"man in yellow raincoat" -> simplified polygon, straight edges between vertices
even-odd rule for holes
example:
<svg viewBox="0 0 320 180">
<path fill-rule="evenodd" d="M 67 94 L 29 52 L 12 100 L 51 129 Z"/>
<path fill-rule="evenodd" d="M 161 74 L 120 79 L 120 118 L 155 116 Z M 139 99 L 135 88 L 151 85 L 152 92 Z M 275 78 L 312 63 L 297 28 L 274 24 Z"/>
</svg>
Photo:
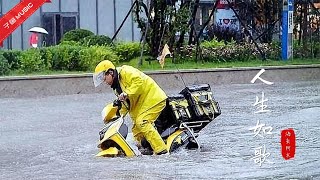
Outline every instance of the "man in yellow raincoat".
<svg viewBox="0 0 320 180">
<path fill-rule="evenodd" d="M 112 62 L 108 60 L 104 60 L 97 65 L 94 72 L 93 79 L 95 87 L 99 86 L 103 82 L 111 86 L 118 98 L 120 100 L 128 104 L 128 110 L 132 120 L 133 120 L 133 126 L 132 131 L 135 138 L 140 144 L 143 138 L 150 144 L 155 154 L 162 154 L 167 153 L 166 145 L 158 132 L 155 128 L 153 124 L 157 119 L 166 105 L 166 101 L 167 97 L 165 93 L 157 84 L 153 79 L 137 69 L 133 67 L 125 65 L 116 68 Z"/>
</svg>

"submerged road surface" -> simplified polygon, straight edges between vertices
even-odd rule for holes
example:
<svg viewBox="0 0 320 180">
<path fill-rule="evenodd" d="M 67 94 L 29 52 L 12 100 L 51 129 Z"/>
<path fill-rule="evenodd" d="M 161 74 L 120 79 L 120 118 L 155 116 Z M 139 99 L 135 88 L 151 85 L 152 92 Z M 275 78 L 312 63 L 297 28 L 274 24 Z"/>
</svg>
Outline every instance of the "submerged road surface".
<svg viewBox="0 0 320 180">
<path fill-rule="evenodd" d="M 220 104 L 223 113 L 213 122 L 202 130 L 199 137 L 202 149 L 190 151 L 184 150 L 171 155 L 151 156 L 141 156 L 130 158 L 98 158 L 94 156 L 97 152 L 98 132 L 102 126 L 100 112 L 105 104 L 112 101 L 114 97 L 111 93 L 100 94 L 57 96 L 33 99 L 26 98 L 0 99 L 0 179 L 132 179 L 267 179 L 320 179 L 320 81 L 277 83 L 267 85 L 258 81 L 252 84 L 211 86 L 217 100 Z M 281 154 L 281 130 L 293 128 L 296 135 L 296 151 L 293 159 L 285 160 Z M 169 93 L 179 92 L 179 89 L 170 89 Z"/>
</svg>

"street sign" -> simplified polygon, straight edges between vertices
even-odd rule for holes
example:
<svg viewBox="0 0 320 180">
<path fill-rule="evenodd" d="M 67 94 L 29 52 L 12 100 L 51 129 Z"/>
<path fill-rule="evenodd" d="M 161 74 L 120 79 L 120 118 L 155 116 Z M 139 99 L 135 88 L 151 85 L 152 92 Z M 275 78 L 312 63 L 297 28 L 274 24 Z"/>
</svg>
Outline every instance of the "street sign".
<svg viewBox="0 0 320 180">
<path fill-rule="evenodd" d="M 282 22 L 282 36 L 281 40 L 282 48 L 282 58 L 283 60 L 287 60 L 291 57 L 293 53 L 292 42 L 293 41 L 292 36 L 294 26 L 293 21 L 294 0 L 283 0 Z"/>
</svg>

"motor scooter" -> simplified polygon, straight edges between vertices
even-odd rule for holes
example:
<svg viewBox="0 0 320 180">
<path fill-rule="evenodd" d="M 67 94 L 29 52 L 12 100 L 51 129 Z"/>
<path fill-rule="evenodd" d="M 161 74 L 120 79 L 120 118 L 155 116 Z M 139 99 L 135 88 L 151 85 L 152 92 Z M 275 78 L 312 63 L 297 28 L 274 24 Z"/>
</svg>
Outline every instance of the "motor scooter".
<svg viewBox="0 0 320 180">
<path fill-rule="evenodd" d="M 200 147 L 199 143 L 197 140 L 200 130 L 204 128 L 209 123 L 214 119 L 221 114 L 219 104 L 213 98 L 209 84 L 201 84 L 197 85 L 188 86 L 178 94 L 168 96 L 166 108 L 163 111 L 158 119 L 155 123 L 161 136 L 166 144 L 167 150 L 170 153 L 174 152 L 181 148 L 192 149 L 196 149 Z M 121 108 L 127 108 L 125 103 L 115 99 L 115 101 L 105 106 L 102 112 L 102 117 L 105 125 L 99 132 L 100 139 L 99 140 L 98 147 L 101 151 L 95 156 L 106 157 L 115 157 L 122 156 L 131 157 L 139 155 L 134 149 L 136 149 L 127 141 L 128 133 L 128 127 L 124 122 L 124 118 L 126 114 Z"/>
</svg>

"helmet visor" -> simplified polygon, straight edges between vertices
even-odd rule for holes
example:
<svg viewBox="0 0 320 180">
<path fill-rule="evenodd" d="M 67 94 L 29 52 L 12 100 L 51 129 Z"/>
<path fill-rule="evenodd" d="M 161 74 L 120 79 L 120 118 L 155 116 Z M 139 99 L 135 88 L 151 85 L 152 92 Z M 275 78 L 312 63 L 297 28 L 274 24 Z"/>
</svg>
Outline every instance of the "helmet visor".
<svg viewBox="0 0 320 180">
<path fill-rule="evenodd" d="M 103 82 L 104 82 L 105 76 L 105 71 L 102 71 L 102 72 L 95 74 L 93 74 L 93 78 L 94 86 L 97 87 Z"/>
</svg>

